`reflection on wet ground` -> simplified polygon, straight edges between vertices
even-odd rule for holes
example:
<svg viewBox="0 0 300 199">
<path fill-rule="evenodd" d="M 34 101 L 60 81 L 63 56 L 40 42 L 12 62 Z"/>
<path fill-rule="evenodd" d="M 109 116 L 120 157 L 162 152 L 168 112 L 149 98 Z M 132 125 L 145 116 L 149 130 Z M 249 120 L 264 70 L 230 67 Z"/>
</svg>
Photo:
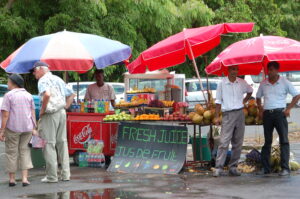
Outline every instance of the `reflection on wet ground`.
<svg viewBox="0 0 300 199">
<path fill-rule="evenodd" d="M 74 191 L 72 191 L 55 193 L 43 194 L 30 195 L 22 196 L 19 198 L 34 199 L 115 199 L 119 198 L 130 199 L 138 199 L 142 198 L 137 193 L 119 190 L 109 189 L 97 189 L 95 190 Z"/>
</svg>

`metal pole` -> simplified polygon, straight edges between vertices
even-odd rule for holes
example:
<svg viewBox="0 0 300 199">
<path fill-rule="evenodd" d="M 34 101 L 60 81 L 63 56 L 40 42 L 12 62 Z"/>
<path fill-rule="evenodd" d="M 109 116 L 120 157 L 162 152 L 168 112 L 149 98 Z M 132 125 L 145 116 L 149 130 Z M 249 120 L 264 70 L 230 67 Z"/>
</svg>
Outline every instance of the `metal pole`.
<svg viewBox="0 0 300 199">
<path fill-rule="evenodd" d="M 191 46 L 188 40 L 185 41 L 189 49 L 189 51 L 191 55 L 194 68 L 195 68 L 196 74 L 200 83 L 200 87 L 204 98 L 207 105 L 208 103 L 208 102 L 205 95 L 203 86 L 201 78 L 199 72 L 195 59 Z M 183 33 L 185 30 L 184 28 Z"/>
</svg>

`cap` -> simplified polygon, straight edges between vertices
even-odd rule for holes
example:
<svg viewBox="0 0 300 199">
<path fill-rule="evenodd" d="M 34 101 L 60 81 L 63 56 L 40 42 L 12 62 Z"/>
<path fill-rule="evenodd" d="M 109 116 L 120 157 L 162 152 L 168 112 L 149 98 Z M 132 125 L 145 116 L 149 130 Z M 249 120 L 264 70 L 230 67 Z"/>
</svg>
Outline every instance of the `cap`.
<svg viewBox="0 0 300 199">
<path fill-rule="evenodd" d="M 34 68 L 44 66 L 44 67 L 48 67 L 50 66 L 46 63 L 41 61 L 37 61 L 37 63 L 36 61 L 32 68 L 29 72 L 32 73 L 34 72 Z"/>
<path fill-rule="evenodd" d="M 8 78 L 20 88 L 24 88 L 24 80 L 21 75 L 17 74 L 13 74 L 8 77 Z"/>
</svg>

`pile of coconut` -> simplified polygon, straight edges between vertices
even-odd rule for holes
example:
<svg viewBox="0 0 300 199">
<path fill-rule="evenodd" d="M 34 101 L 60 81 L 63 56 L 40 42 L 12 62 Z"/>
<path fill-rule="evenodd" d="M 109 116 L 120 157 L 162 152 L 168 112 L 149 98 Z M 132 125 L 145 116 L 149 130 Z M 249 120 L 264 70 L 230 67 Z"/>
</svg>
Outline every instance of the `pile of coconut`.
<svg viewBox="0 0 300 199">
<path fill-rule="evenodd" d="M 245 124 L 248 125 L 253 125 L 255 124 L 260 125 L 264 122 L 259 118 L 259 110 L 256 103 L 255 99 L 250 99 L 252 100 L 249 100 L 247 104 L 246 104 L 244 109 L 243 109 L 245 117 Z"/>
<path fill-rule="evenodd" d="M 215 113 L 215 105 L 214 103 L 210 103 L 205 109 L 205 105 L 197 104 L 196 104 L 194 108 L 194 112 L 190 112 L 189 115 L 190 118 L 194 123 L 199 124 L 205 125 L 216 124 Z M 254 124 L 260 125 L 263 123 L 261 119 L 259 119 L 259 110 L 256 103 L 255 99 L 250 99 L 243 109 L 245 117 L 245 124 L 248 125 L 256 125 Z M 220 111 L 220 123 L 222 120 L 222 114 Z"/>
</svg>

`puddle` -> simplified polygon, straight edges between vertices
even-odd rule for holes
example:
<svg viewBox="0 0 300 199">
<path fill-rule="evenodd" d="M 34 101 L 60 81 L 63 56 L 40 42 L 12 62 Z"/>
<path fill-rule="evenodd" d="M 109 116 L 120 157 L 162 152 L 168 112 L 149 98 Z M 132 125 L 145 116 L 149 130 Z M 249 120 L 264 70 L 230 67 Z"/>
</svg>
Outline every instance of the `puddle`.
<svg viewBox="0 0 300 199">
<path fill-rule="evenodd" d="M 139 196 L 140 195 L 134 192 L 120 190 L 112 189 L 96 189 L 94 190 L 73 191 L 63 192 L 54 193 L 40 194 L 24 195 L 19 197 L 19 198 L 28 199 L 147 199 L 147 198 Z"/>
</svg>

